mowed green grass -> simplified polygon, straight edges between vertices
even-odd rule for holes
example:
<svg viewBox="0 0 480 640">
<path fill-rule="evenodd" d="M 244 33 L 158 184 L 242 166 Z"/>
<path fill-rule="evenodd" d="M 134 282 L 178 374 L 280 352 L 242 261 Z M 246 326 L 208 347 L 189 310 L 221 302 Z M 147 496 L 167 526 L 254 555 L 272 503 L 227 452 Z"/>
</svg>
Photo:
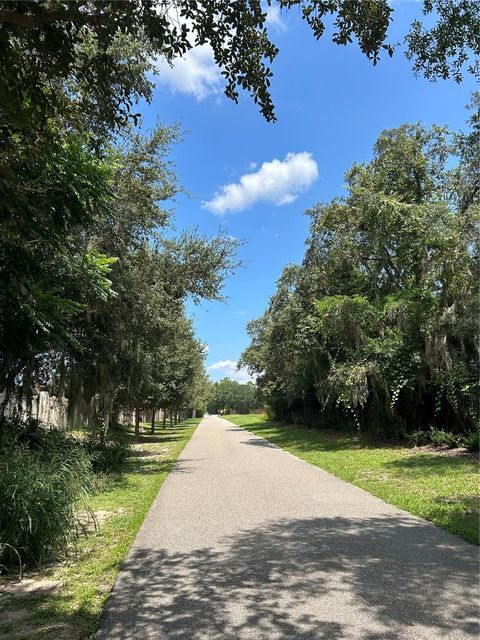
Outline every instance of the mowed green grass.
<svg viewBox="0 0 480 640">
<path fill-rule="evenodd" d="M 158 426 L 155 436 L 148 435 L 149 425 L 144 425 L 145 431 L 121 474 L 104 479 L 102 489 L 90 498 L 89 504 L 99 520 L 99 528 L 79 543 L 76 553 L 63 564 L 24 575 L 26 585 L 34 576 L 34 584 L 43 588 L 25 596 L 12 595 L 7 581 L 0 582 L 0 640 L 84 640 L 93 637 L 102 610 L 123 561 L 157 493 L 201 419 L 191 419 L 164 431 Z M 119 432 L 119 437 L 133 442 L 133 432 Z"/>
<path fill-rule="evenodd" d="M 406 511 L 422 517 L 474 544 L 479 544 L 479 532 L 478 463 L 473 457 L 447 455 L 404 446 L 368 441 L 344 432 L 313 429 L 271 422 L 263 415 L 228 415 L 228 420 L 268 440 L 298 457 L 339 477 Z"/>
</svg>

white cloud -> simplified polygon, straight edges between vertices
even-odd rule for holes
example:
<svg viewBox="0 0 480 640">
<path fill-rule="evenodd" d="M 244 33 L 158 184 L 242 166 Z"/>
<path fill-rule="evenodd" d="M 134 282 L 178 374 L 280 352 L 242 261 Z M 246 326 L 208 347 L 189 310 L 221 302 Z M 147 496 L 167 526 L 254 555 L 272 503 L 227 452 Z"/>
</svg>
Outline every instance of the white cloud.
<svg viewBox="0 0 480 640">
<path fill-rule="evenodd" d="M 280 32 L 284 32 L 287 28 L 287 26 L 283 20 L 282 20 L 280 8 L 278 4 L 272 4 L 266 8 L 266 22 L 267 26 L 271 26 L 276 30 Z"/>
<path fill-rule="evenodd" d="M 292 203 L 300 193 L 307 189 L 318 178 L 318 166 L 311 153 L 305 152 L 298 153 L 288 153 L 283 161 L 276 159 L 262 164 L 258 171 L 246 174 L 241 177 L 238 183 L 231 183 L 223 186 L 217 191 L 212 199 L 203 203 L 204 207 L 216 214 L 221 215 L 231 212 L 241 211 L 259 202 L 270 202 L 278 206 Z"/>
<path fill-rule="evenodd" d="M 245 383 L 253 380 L 252 376 L 248 372 L 246 368 L 241 368 L 237 370 L 237 360 L 220 360 L 207 367 L 207 371 L 217 372 L 219 375 L 218 379 L 226 377 L 241 383 Z"/>
<path fill-rule="evenodd" d="M 215 94 L 220 101 L 224 86 L 224 81 L 219 68 L 215 62 L 212 47 L 208 44 L 196 46 L 191 20 L 185 19 L 179 15 L 175 7 L 169 7 L 164 14 L 172 24 L 179 29 L 184 23 L 189 31 L 187 38 L 193 47 L 182 56 L 175 59 L 173 65 L 169 65 L 166 60 L 161 58 L 157 59 L 156 64 L 158 75 L 155 80 L 158 85 L 166 87 L 173 93 L 181 93 L 193 95 L 199 102 L 210 96 Z M 281 17 L 279 5 L 272 5 L 265 8 L 266 16 L 266 24 L 278 31 L 284 31 L 286 26 Z"/>
<path fill-rule="evenodd" d="M 234 368 L 237 366 L 237 361 L 231 360 L 222 360 L 216 362 L 211 365 L 209 365 L 208 370 L 224 370 Z"/>
<path fill-rule="evenodd" d="M 215 63 L 211 47 L 207 44 L 191 48 L 184 56 L 175 60 L 172 67 L 164 60 L 157 60 L 158 75 L 157 84 L 165 86 L 173 93 L 179 92 L 192 95 L 199 101 L 204 100 L 207 96 L 220 93 L 223 86 L 222 76 L 219 69 Z"/>
</svg>

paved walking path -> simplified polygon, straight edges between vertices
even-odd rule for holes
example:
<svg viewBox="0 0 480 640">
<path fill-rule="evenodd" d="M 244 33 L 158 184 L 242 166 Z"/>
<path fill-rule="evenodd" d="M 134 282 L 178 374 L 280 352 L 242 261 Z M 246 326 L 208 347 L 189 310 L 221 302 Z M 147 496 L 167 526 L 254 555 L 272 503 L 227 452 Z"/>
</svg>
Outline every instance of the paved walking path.
<svg viewBox="0 0 480 640">
<path fill-rule="evenodd" d="M 203 420 L 162 488 L 132 548 L 107 605 L 98 636 L 102 640 L 203 640 L 473 640 L 478 638 L 476 594 L 478 585 L 478 549 L 287 453 L 221 418 L 209 417 Z"/>
</svg>

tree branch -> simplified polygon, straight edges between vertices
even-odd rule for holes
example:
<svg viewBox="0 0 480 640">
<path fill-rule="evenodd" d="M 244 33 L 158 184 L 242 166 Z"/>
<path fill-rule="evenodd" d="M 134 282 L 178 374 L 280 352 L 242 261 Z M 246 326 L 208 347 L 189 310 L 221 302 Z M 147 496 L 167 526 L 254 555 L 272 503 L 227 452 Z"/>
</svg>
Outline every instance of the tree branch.
<svg viewBox="0 0 480 640">
<path fill-rule="evenodd" d="M 98 24 L 103 22 L 110 17 L 107 13 L 99 14 L 93 14 L 81 13 L 76 6 L 75 10 L 59 11 L 54 11 L 37 15 L 30 15 L 6 11 L 0 12 L 0 24 L 9 25 L 14 25 L 38 28 L 56 22 L 70 22 L 81 25 L 88 24 Z"/>
</svg>

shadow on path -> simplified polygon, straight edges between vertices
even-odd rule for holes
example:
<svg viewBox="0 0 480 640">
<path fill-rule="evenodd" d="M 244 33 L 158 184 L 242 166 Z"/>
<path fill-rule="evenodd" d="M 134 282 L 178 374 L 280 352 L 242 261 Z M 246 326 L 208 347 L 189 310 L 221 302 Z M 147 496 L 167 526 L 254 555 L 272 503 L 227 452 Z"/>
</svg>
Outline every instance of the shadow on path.
<svg viewBox="0 0 480 640">
<path fill-rule="evenodd" d="M 266 440 L 262 438 L 255 438 L 253 437 L 248 440 L 242 441 L 241 444 L 252 446 L 266 447 L 269 448 L 279 449 L 278 445 L 273 444 L 267 440 Z"/>
<path fill-rule="evenodd" d="M 274 521 L 224 540 L 218 550 L 203 548 L 187 553 L 169 554 L 161 550 L 133 549 L 108 604 L 99 638 L 193 640 L 283 639 L 288 640 L 390 640 L 426 638 L 476 639 L 478 635 L 478 609 L 475 605 L 477 578 L 474 547 L 455 539 L 425 523 L 402 516 L 388 516 L 365 519 L 337 517 Z"/>
</svg>

